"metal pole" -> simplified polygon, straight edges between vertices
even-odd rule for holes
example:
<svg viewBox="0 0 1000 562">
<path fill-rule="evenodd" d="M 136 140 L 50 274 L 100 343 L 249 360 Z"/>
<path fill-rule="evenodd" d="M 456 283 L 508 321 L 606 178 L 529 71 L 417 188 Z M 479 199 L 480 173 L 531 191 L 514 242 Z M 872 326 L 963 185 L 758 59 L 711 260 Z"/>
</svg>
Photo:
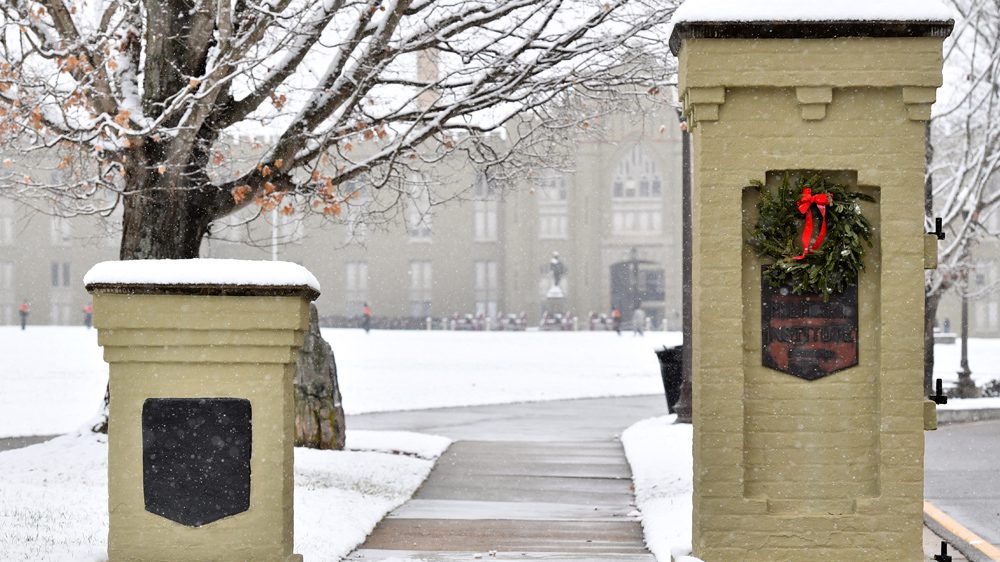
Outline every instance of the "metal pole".
<svg viewBox="0 0 1000 562">
<path fill-rule="evenodd" d="M 277 208 L 272 210 L 272 221 L 271 244 L 271 261 L 278 261 L 277 236 L 277 228 L 278 230 L 277 221 L 279 220 L 278 215 Z"/>
<path fill-rule="evenodd" d="M 692 417 L 692 250 L 692 165 L 691 136 L 685 119 L 681 110 L 678 110 L 678 117 L 681 124 L 682 152 L 682 216 L 683 220 L 682 235 L 682 328 L 683 334 L 681 395 L 674 409 L 677 416 L 676 423 L 692 423 Z"/>
<path fill-rule="evenodd" d="M 961 358 L 959 376 L 967 376 L 971 375 L 968 360 L 968 329 L 969 325 L 968 318 L 968 298 L 963 290 L 961 306 Z"/>
<path fill-rule="evenodd" d="M 959 378 L 957 388 L 957 394 L 959 398 L 976 398 L 979 394 L 977 387 L 971 377 L 971 370 L 969 366 L 968 355 L 968 334 L 969 330 L 968 307 L 968 287 L 967 272 L 963 272 L 961 315 L 961 352 L 960 369 L 958 372 Z"/>
</svg>

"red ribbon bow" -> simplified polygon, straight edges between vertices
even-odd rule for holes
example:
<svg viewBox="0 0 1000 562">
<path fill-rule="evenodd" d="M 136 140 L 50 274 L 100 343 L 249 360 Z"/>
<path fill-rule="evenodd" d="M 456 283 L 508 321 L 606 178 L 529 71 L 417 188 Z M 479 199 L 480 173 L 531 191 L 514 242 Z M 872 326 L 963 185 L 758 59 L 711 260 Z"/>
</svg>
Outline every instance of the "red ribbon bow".
<svg viewBox="0 0 1000 562">
<path fill-rule="evenodd" d="M 812 189 L 805 187 L 798 203 L 799 212 L 806 216 L 806 220 L 802 238 L 804 251 L 801 255 L 794 258 L 796 260 L 803 260 L 810 252 L 818 249 L 824 240 L 827 228 L 826 215 L 826 207 L 833 203 L 832 195 L 826 194 L 812 195 Z M 822 217 L 822 224 L 818 236 L 810 249 L 810 242 L 812 238 L 814 225 L 813 215 L 810 209 L 814 203 L 819 210 Z"/>
</svg>

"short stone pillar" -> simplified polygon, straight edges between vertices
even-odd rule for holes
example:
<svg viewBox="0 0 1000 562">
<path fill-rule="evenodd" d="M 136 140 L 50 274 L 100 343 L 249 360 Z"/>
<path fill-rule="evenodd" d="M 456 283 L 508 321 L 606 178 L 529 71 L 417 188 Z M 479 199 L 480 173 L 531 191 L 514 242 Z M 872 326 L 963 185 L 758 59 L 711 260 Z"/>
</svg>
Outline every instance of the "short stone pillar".
<svg viewBox="0 0 1000 562">
<path fill-rule="evenodd" d="M 839 22 L 821 21 L 815 16 L 828 6 L 816 2 L 731 3 L 690 0 L 678 11 L 671 46 L 680 59 L 679 92 L 694 135 L 693 267 L 694 555 L 708 562 L 763 561 L 922 560 L 923 437 L 924 193 L 925 130 L 942 76 L 942 42 L 953 27 L 947 11 L 929 0 L 871 4 L 856 22 L 847 8 L 838 11 Z M 809 173 L 873 198 L 859 206 L 873 225 L 873 241 L 855 288 L 840 295 L 800 297 L 763 285 L 762 272 L 768 265 L 746 243 L 756 220 L 760 189 L 775 191 L 786 177 L 799 178 Z"/>
<path fill-rule="evenodd" d="M 302 557 L 293 553 L 293 498 L 294 378 L 296 358 L 309 322 L 309 303 L 319 295 L 319 285 L 309 272 L 294 263 L 223 260 L 151 260 L 98 263 L 84 279 L 94 301 L 94 322 L 110 368 L 109 477 L 109 532 L 108 549 L 109 561 L 300 561 Z"/>
</svg>

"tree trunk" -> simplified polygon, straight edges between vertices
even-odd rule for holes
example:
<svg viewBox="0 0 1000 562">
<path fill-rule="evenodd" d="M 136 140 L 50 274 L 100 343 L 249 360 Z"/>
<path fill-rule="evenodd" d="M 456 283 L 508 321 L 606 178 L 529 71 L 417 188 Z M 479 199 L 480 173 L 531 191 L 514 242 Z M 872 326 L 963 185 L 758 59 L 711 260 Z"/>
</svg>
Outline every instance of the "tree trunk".
<svg viewBox="0 0 1000 562">
<path fill-rule="evenodd" d="M 128 191 L 125 200 L 120 259 L 192 259 L 198 257 L 202 239 L 208 233 L 211 222 L 218 214 L 218 193 L 216 189 L 177 185 L 178 178 L 206 178 L 196 170 L 185 170 L 183 174 L 161 174 L 156 170 L 145 172 L 151 166 L 131 165 L 129 177 L 151 182 Z M 345 426 L 334 358 L 330 345 L 321 338 L 317 309 L 311 304 L 310 325 L 298 361 L 295 379 L 296 413 L 296 445 L 325 449 L 343 449 L 345 441 Z M 105 394 L 103 410 L 92 430 L 107 434 L 110 393 L 109 387 Z M 209 185 L 206 179 L 202 185 Z"/>
<path fill-rule="evenodd" d="M 924 396 L 931 396 L 934 392 L 933 372 L 935 359 L 934 354 L 934 324 L 940 299 L 940 293 L 933 295 L 925 295 L 924 355 Z M 933 130 L 933 121 L 928 121 L 925 130 L 925 214 L 928 219 L 934 219 L 933 175 L 930 171 L 932 168 L 934 157 Z"/>
<path fill-rule="evenodd" d="M 295 445 L 319 449 L 344 449 L 346 436 L 344 416 L 338 382 L 335 358 L 330 344 L 324 340 L 320 334 L 318 312 L 315 305 L 310 305 L 310 328 L 304 339 L 304 344 L 300 352 L 295 380 L 296 419 L 295 426 Z"/>
<path fill-rule="evenodd" d="M 938 307 L 940 302 L 940 294 L 925 296 L 924 353 L 924 396 L 930 396 L 934 394 L 934 365 L 935 361 L 934 350 L 934 324 Z"/>
<path fill-rule="evenodd" d="M 213 193 L 194 187 L 167 183 L 170 178 L 165 177 L 162 186 L 155 183 L 138 190 L 128 192 L 124 200 L 124 211 L 123 228 L 120 256 L 120 260 L 143 259 L 192 259 L 198 257 L 202 239 L 207 234 L 210 223 L 215 218 L 212 212 Z"/>
</svg>

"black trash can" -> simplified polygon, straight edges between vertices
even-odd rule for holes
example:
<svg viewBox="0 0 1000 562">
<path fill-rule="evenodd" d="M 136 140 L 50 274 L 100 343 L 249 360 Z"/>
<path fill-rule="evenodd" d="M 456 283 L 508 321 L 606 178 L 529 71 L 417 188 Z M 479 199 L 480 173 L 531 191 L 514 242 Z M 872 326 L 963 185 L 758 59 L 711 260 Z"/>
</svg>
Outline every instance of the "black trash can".
<svg viewBox="0 0 1000 562">
<path fill-rule="evenodd" d="M 683 346 L 678 346 L 671 348 L 665 347 L 661 350 L 655 352 L 660 364 L 661 376 L 663 381 L 669 413 L 674 413 L 674 407 L 680 399 L 682 381 L 683 379 Z"/>
</svg>

